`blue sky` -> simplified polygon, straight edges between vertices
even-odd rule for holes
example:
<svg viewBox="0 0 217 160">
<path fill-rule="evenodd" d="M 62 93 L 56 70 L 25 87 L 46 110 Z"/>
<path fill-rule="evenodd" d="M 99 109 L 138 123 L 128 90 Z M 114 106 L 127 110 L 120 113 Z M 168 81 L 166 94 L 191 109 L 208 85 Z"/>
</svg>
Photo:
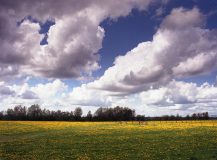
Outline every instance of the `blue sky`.
<svg viewBox="0 0 217 160">
<path fill-rule="evenodd" d="M 101 106 L 114 106 L 118 105 L 125 106 L 135 109 L 137 113 L 149 115 L 176 114 L 189 114 L 193 112 L 209 111 L 212 115 L 216 114 L 217 98 L 216 78 L 217 68 L 217 29 L 217 0 L 155 0 L 151 1 L 145 0 L 126 0 L 122 2 L 110 1 L 87 1 L 81 2 L 66 0 L 62 2 L 55 2 L 51 0 L 45 2 L 41 1 L 33 2 L 23 0 L 19 2 L 2 0 L 0 7 L 3 13 L 0 19 L 3 25 L 0 30 L 2 52 L 0 56 L 0 97 L 2 110 L 18 104 L 27 105 L 38 103 L 43 107 L 52 109 L 73 110 L 75 106 L 80 106 L 87 112 Z"/>
</svg>

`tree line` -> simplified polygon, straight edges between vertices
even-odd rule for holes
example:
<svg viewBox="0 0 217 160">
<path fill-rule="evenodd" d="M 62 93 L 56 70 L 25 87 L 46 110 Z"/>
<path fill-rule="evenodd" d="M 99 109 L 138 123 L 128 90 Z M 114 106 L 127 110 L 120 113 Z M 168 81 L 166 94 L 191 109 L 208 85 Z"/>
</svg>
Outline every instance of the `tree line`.
<svg viewBox="0 0 217 160">
<path fill-rule="evenodd" d="M 148 120 L 163 121 L 169 121 L 176 120 L 174 121 L 183 120 L 202 120 L 215 119 L 215 117 L 211 117 L 213 118 L 209 117 L 209 116 L 208 112 L 204 112 L 200 113 L 193 113 L 192 115 L 180 116 L 179 114 L 175 115 L 166 115 L 159 117 L 147 117 L 144 119 Z"/>
<path fill-rule="evenodd" d="M 135 110 L 133 110 L 127 107 L 119 107 L 119 106 L 112 108 L 105 108 L 101 107 L 99 108 L 92 114 L 90 110 L 87 114 L 88 115 L 83 115 L 83 111 L 80 107 L 76 107 L 74 111 L 63 111 L 59 110 L 55 111 L 46 109 L 42 109 L 38 104 L 34 104 L 29 107 L 27 107 L 19 105 L 5 111 L 1 111 L 0 114 L 0 120 L 27 120 L 48 121 L 141 121 L 156 120 L 161 121 L 176 120 L 206 120 L 210 118 L 208 112 L 200 113 L 194 113 L 194 114 L 183 117 L 177 114 L 176 116 L 172 115 L 167 115 L 159 117 L 146 117 L 143 115 L 136 115 Z"/>
<path fill-rule="evenodd" d="M 16 106 L 13 108 L 7 109 L 7 111 L 1 111 L 0 114 L 0 120 L 29 120 L 50 121 L 127 121 L 134 120 L 135 116 L 135 110 L 130 109 L 126 107 L 120 107 L 118 106 L 114 108 L 104 108 L 100 107 L 100 108 L 96 110 L 94 114 L 92 114 L 90 110 L 87 114 L 88 115 L 83 115 L 83 111 L 80 107 L 76 107 L 74 111 L 63 111 L 59 110 L 55 111 L 46 109 L 41 109 L 41 108 L 38 104 L 34 104 L 29 107 L 22 106 L 20 105 Z"/>
</svg>

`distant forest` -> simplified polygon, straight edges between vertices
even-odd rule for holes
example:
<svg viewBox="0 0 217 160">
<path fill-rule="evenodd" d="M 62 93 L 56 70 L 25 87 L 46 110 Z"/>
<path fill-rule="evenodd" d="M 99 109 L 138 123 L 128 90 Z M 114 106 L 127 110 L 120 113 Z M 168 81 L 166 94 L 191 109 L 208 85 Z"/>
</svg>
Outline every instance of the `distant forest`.
<svg viewBox="0 0 217 160">
<path fill-rule="evenodd" d="M 159 121 L 174 120 L 178 121 L 179 120 L 206 120 L 210 119 L 208 112 L 198 113 L 193 113 L 192 115 L 188 115 L 184 117 L 181 116 L 177 114 L 176 116 L 172 115 L 166 115 L 159 117 L 146 117 L 143 115 L 137 115 L 135 114 L 135 110 L 125 107 L 120 107 L 118 106 L 114 108 L 105 108 L 101 107 L 96 110 L 95 113 L 92 114 L 90 110 L 87 114 L 88 115 L 83 115 L 83 110 L 79 107 L 75 108 L 75 110 L 70 112 L 66 111 L 62 111 L 60 110 L 54 111 L 46 109 L 41 109 L 41 108 L 38 104 L 34 104 L 29 107 L 21 106 L 22 105 L 16 106 L 12 109 L 7 109 L 7 111 L 1 111 L 0 114 L 0 120 L 24 120 L 45 121 L 142 121 L 155 120 Z"/>
</svg>

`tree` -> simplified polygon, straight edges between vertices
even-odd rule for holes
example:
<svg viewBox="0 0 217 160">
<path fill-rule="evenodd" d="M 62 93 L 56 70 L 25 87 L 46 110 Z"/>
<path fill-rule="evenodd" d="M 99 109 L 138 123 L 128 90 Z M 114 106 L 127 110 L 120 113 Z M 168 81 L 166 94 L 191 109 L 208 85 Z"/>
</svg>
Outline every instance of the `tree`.
<svg viewBox="0 0 217 160">
<path fill-rule="evenodd" d="M 205 112 L 204 115 L 204 119 L 207 120 L 209 119 L 209 115 L 208 112 Z"/>
<path fill-rule="evenodd" d="M 19 120 L 21 120 L 26 119 L 27 111 L 25 106 L 23 107 L 20 105 L 16 106 L 14 108 L 14 117 Z"/>
<path fill-rule="evenodd" d="M 15 119 L 14 114 L 14 110 L 12 109 L 7 109 L 7 113 L 6 111 L 7 115 L 7 119 L 11 120 Z"/>
<path fill-rule="evenodd" d="M 74 112 L 74 116 L 75 120 L 80 120 L 83 113 L 82 109 L 80 107 L 76 107 L 78 108 L 75 108 Z"/>
<path fill-rule="evenodd" d="M 4 117 L 3 111 L 1 111 L 0 114 L 0 119 L 1 121 Z"/>
<path fill-rule="evenodd" d="M 101 108 L 103 107 L 98 108 L 94 114 L 94 118 L 97 120 L 104 121 L 124 121 L 133 120 L 135 116 L 135 110 L 132 110 L 126 107 L 120 107 L 118 106 L 114 108 Z"/>
<path fill-rule="evenodd" d="M 92 115 L 91 111 L 88 111 L 87 116 L 86 117 L 88 121 L 91 121 L 92 119 Z"/>
<path fill-rule="evenodd" d="M 145 116 L 143 115 L 137 115 L 136 118 L 137 121 L 145 121 Z"/>
<path fill-rule="evenodd" d="M 197 119 L 197 114 L 195 113 L 192 114 L 192 119 L 195 120 Z"/>
<path fill-rule="evenodd" d="M 33 104 L 35 105 L 31 105 L 28 109 L 28 117 L 33 120 L 40 120 L 42 117 L 42 111 L 39 105 L 37 104 Z"/>
</svg>

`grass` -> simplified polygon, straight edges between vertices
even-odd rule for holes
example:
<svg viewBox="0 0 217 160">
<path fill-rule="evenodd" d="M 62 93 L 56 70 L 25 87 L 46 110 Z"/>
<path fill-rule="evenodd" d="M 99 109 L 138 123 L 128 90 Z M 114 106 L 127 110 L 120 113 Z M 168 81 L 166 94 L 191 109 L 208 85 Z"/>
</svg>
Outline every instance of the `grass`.
<svg viewBox="0 0 217 160">
<path fill-rule="evenodd" d="M 38 122 L 4 121 L 0 121 L 0 160 L 51 160 L 49 159 L 56 160 L 62 159 L 95 160 L 99 159 L 106 160 L 124 160 L 128 159 L 137 160 L 178 160 L 217 160 L 217 121 L 199 121 L 177 122 L 150 122 L 140 125 L 134 121 L 134 123 L 130 122 L 120 124 L 119 122 Z"/>
</svg>

